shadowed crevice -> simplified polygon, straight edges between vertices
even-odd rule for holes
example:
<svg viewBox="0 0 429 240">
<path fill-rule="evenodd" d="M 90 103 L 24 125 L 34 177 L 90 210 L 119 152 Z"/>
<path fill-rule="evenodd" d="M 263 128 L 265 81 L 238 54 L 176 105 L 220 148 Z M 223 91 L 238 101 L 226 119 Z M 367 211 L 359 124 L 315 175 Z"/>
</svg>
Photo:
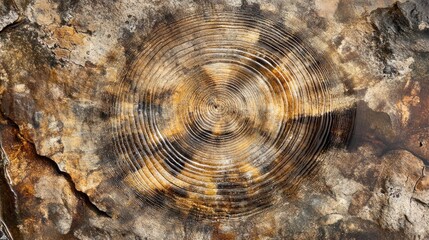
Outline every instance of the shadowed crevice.
<svg viewBox="0 0 429 240">
<path fill-rule="evenodd" d="M 104 211 L 91 201 L 90 197 L 85 193 L 77 189 L 75 183 L 69 173 L 62 171 L 59 167 L 56 162 L 49 158 L 45 156 L 40 155 L 37 151 L 33 141 L 30 140 L 24 137 L 19 127 L 13 120 L 6 116 L 2 113 L 0 113 L 0 117 L 4 118 L 9 126 L 16 129 L 18 133 L 18 137 L 22 143 L 27 142 L 31 148 L 30 151 L 32 151 L 36 157 L 42 160 L 50 166 L 54 172 L 63 177 L 68 183 L 74 194 L 77 198 L 82 200 L 85 204 L 85 205 L 99 216 L 111 218 L 113 217 L 105 211 Z"/>
</svg>

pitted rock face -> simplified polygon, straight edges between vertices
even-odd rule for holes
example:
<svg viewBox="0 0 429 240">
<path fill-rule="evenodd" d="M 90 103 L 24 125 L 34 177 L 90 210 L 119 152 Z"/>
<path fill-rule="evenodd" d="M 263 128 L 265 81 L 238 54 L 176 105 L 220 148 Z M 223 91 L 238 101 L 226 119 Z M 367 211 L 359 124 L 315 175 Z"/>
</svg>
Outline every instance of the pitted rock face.
<svg viewBox="0 0 429 240">
<path fill-rule="evenodd" d="M 156 28 L 132 64 L 128 66 L 118 87 L 113 110 L 114 115 L 113 130 L 118 169 L 123 183 L 137 194 L 141 200 L 151 204 L 201 216 L 218 218 L 247 215 L 261 211 L 287 197 L 298 187 L 303 180 L 315 171 L 322 160 L 321 154 L 332 147 L 344 145 L 352 128 L 353 110 L 339 110 L 332 104 L 341 100 L 342 94 L 338 78 L 328 59 L 299 37 L 297 33 L 285 26 L 262 17 L 239 12 L 211 12 L 187 17 Z"/>
</svg>

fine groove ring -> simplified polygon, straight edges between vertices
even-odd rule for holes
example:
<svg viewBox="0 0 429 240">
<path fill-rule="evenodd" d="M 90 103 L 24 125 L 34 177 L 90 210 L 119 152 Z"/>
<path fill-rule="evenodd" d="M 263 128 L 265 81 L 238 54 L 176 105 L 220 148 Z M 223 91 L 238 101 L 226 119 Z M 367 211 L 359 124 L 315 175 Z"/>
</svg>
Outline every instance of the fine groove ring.
<svg viewBox="0 0 429 240">
<path fill-rule="evenodd" d="M 329 64 L 292 31 L 265 18 L 240 12 L 213 12 L 193 15 L 157 28 L 133 63 L 128 67 L 117 91 L 114 108 L 113 130 L 119 166 L 125 184 L 135 191 L 139 197 L 153 205 L 210 217 L 242 216 L 261 211 L 294 190 L 304 178 L 314 171 L 321 159 L 320 155 L 336 142 L 343 143 L 347 140 L 343 135 L 351 130 L 349 117 L 332 109 L 333 90 L 339 83 Z"/>
</svg>

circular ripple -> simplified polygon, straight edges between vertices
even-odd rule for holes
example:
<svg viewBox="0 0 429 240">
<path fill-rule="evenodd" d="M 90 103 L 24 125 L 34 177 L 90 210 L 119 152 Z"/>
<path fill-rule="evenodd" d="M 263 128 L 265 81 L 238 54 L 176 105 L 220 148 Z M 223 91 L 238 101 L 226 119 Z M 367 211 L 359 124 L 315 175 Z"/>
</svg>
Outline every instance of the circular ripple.
<svg viewBox="0 0 429 240">
<path fill-rule="evenodd" d="M 119 88 L 114 108 L 116 117 L 113 126 L 119 165 L 126 185 L 132 188 L 141 198 L 157 206 L 167 207 L 199 215 L 216 217 L 245 215 L 260 211 L 292 192 L 307 175 L 311 174 L 321 160 L 320 154 L 336 142 L 345 141 L 344 135 L 351 129 L 350 124 L 344 124 L 344 114 L 332 111 L 332 90 L 338 83 L 330 65 L 291 31 L 262 17 L 252 16 L 242 13 L 206 13 L 185 18 L 158 28 L 146 43 L 143 50 L 129 67 Z"/>
</svg>

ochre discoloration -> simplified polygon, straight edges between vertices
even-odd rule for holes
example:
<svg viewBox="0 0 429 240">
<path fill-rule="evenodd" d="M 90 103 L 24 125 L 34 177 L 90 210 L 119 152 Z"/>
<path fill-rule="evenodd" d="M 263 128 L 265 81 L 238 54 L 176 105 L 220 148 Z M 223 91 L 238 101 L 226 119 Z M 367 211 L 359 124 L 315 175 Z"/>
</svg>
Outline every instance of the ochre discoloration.
<svg viewBox="0 0 429 240">
<path fill-rule="evenodd" d="M 58 43 L 60 48 L 71 49 L 76 45 L 80 45 L 84 43 L 85 34 L 77 33 L 73 27 L 65 26 L 60 28 L 56 28 L 53 33 L 54 37 L 58 39 Z"/>
</svg>

